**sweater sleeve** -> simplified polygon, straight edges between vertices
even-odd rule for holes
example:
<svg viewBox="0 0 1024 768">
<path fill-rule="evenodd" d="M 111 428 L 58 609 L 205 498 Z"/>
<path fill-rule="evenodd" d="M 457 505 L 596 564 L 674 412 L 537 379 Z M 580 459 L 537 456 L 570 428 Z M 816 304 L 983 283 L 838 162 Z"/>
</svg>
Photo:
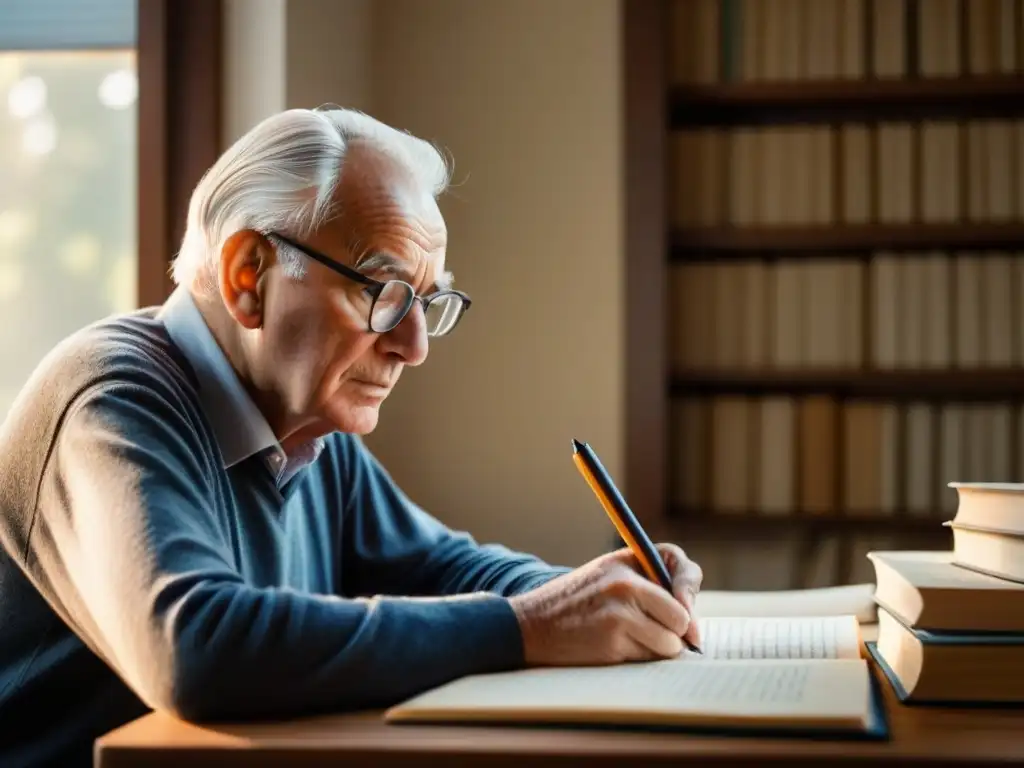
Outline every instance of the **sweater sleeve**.
<svg viewBox="0 0 1024 768">
<path fill-rule="evenodd" d="M 242 580 L 231 553 L 239 544 L 218 520 L 213 466 L 183 406 L 174 402 L 173 394 L 154 383 L 150 386 L 111 384 L 87 394 L 66 416 L 44 476 L 28 549 L 41 590 L 79 636 L 150 706 L 193 720 L 295 715 L 317 710 L 384 707 L 427 688 L 467 674 L 512 668 L 522 663 L 521 637 L 514 614 L 505 597 L 479 591 L 451 597 L 342 597 L 255 586 Z"/>
<path fill-rule="evenodd" d="M 342 560 L 344 589 L 350 594 L 451 595 L 483 591 L 509 596 L 529 590 L 571 569 L 552 566 L 531 555 L 513 551 L 499 544 L 479 544 L 467 532 L 450 529 L 410 500 L 359 438 L 346 435 L 341 438 L 345 445 L 348 495 L 343 513 Z"/>
</svg>

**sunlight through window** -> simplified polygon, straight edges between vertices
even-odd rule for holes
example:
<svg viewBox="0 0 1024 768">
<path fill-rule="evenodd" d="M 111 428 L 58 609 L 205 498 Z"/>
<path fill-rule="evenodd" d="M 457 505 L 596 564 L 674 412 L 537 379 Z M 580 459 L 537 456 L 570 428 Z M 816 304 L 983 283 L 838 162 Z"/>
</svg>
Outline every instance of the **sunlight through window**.
<svg viewBox="0 0 1024 768">
<path fill-rule="evenodd" d="M 34 367 L 59 340 L 81 326 L 115 312 L 136 307 L 136 105 L 138 92 L 134 50 L 0 51 L 0 343 L 0 419 Z"/>
</svg>

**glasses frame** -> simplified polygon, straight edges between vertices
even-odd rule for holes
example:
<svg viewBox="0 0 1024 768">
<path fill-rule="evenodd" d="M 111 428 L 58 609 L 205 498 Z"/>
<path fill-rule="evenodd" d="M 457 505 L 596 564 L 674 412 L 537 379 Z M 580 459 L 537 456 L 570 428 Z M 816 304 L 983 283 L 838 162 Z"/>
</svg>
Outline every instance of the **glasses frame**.
<svg viewBox="0 0 1024 768">
<path fill-rule="evenodd" d="M 366 286 L 372 300 L 367 319 L 367 328 L 372 333 L 385 333 L 391 331 L 403 321 L 416 302 L 420 303 L 425 314 L 430 303 L 443 296 L 452 295 L 461 298 L 461 306 L 458 314 L 451 326 L 450 330 L 443 334 L 427 334 L 435 338 L 451 334 L 473 302 L 464 292 L 453 289 L 443 289 L 424 296 L 418 295 L 412 285 L 405 281 L 397 278 L 385 281 L 381 281 L 371 278 L 348 266 L 320 252 L 277 232 L 268 232 L 268 236 L 279 240 L 335 272 L 353 281 Z M 401 314 L 390 328 L 378 331 L 372 327 L 372 318 L 377 301 L 389 283 L 400 283 L 408 287 L 408 291 L 413 298 L 405 312 Z"/>
</svg>

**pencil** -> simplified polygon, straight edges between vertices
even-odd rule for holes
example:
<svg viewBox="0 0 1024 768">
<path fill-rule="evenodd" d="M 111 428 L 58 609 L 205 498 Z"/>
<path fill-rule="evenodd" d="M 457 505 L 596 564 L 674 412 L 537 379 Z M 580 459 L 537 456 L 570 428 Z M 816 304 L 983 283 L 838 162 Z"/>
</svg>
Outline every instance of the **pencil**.
<svg viewBox="0 0 1024 768">
<path fill-rule="evenodd" d="M 622 538 L 631 550 L 649 579 L 672 593 L 671 575 L 651 540 L 637 520 L 609 475 L 592 449 L 586 443 L 573 439 L 573 461 L 597 497 Z M 691 651 L 703 653 L 698 647 L 685 638 L 684 642 Z"/>
</svg>

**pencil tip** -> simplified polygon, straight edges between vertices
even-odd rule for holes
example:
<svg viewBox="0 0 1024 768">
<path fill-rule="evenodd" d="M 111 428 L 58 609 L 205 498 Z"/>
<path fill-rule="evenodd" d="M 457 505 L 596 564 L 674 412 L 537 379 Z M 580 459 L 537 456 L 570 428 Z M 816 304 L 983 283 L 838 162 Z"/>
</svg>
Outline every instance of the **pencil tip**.
<svg viewBox="0 0 1024 768">
<path fill-rule="evenodd" d="M 581 442 L 574 438 L 572 440 L 572 444 L 574 452 L 578 452 L 583 446 Z"/>
</svg>

